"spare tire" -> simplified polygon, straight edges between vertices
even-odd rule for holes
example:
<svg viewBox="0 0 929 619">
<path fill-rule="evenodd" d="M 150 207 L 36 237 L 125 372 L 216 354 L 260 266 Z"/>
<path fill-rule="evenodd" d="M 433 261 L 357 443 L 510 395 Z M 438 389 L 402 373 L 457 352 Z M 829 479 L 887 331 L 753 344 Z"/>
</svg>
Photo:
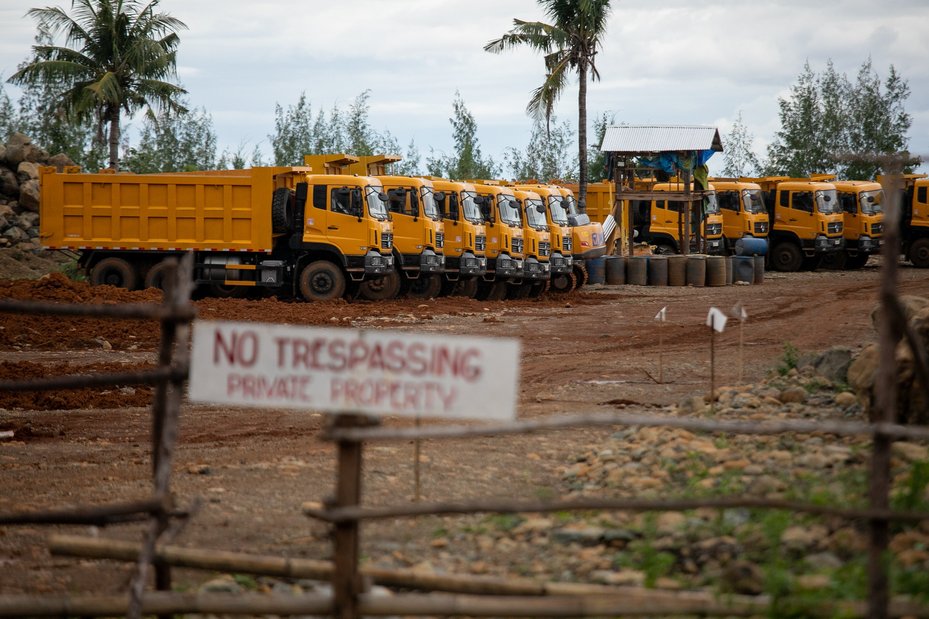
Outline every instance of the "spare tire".
<svg viewBox="0 0 929 619">
<path fill-rule="evenodd" d="M 293 226 L 293 192 L 284 186 L 275 190 L 273 194 L 271 211 L 272 223 L 272 232 L 276 234 L 290 232 Z"/>
</svg>

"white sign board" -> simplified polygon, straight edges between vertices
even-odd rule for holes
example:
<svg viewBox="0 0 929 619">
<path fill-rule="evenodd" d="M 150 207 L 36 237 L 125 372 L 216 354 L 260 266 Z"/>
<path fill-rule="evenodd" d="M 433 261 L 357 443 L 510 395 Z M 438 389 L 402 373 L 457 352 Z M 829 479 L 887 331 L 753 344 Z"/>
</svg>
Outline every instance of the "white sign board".
<svg viewBox="0 0 929 619">
<path fill-rule="evenodd" d="M 408 416 L 506 420 L 515 418 L 519 365 L 519 340 L 513 339 L 443 336 L 395 331 L 370 331 L 239 322 L 199 321 L 194 322 L 189 389 L 190 401 L 258 407 Z"/>
</svg>

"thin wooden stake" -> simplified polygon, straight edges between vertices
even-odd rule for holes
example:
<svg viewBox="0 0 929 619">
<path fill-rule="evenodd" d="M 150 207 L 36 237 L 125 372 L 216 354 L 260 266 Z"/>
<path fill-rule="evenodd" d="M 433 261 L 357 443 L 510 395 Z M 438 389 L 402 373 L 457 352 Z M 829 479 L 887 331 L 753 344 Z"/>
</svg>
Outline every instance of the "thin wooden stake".
<svg viewBox="0 0 929 619">
<path fill-rule="evenodd" d="M 658 331 L 659 339 L 659 374 L 658 383 L 663 385 L 663 320 L 659 320 L 659 325 Z"/>
<path fill-rule="evenodd" d="M 714 413 L 715 395 L 715 337 L 716 330 L 711 324 L 710 331 L 711 336 L 710 341 L 711 370 L 710 375 L 710 398 L 709 402 L 710 408 L 710 412 Z"/>
<path fill-rule="evenodd" d="M 744 321 L 740 317 L 739 328 L 739 385 L 743 384 L 744 368 Z"/>
<path fill-rule="evenodd" d="M 421 439 L 417 438 L 414 442 L 414 502 L 419 502 L 421 498 L 420 453 L 421 455 Z M 421 424 L 421 419 L 418 414 L 415 419 L 415 427 L 419 428 Z"/>
</svg>

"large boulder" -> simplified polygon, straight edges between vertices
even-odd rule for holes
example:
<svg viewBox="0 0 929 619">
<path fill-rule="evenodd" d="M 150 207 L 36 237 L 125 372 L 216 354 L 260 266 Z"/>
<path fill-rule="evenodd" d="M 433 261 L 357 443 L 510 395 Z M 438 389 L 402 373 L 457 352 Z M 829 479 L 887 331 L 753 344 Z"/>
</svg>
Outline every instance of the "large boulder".
<svg viewBox="0 0 929 619">
<path fill-rule="evenodd" d="M 19 197 L 19 181 L 15 172 L 7 167 L 0 166 L 0 194 L 15 199 Z"/>
<path fill-rule="evenodd" d="M 21 185 L 20 190 L 19 204 L 22 209 L 33 212 L 38 212 L 40 203 L 40 194 L 39 181 L 34 179 L 27 181 Z"/>
<path fill-rule="evenodd" d="M 47 162 L 49 166 L 54 166 L 59 173 L 63 171 L 65 167 L 76 165 L 70 157 L 64 153 L 58 153 L 48 158 Z"/>
<path fill-rule="evenodd" d="M 4 159 L 11 168 L 16 169 L 20 163 L 26 159 L 26 146 L 31 145 L 31 139 L 26 135 L 17 132 L 12 134 L 7 142 L 4 154 Z"/>
<path fill-rule="evenodd" d="M 17 168 L 17 177 L 21 183 L 30 180 L 35 180 L 39 179 L 39 164 L 29 161 L 22 161 Z"/>
<path fill-rule="evenodd" d="M 800 360 L 799 367 L 801 368 L 809 366 L 818 374 L 836 383 L 843 383 L 847 381 L 847 374 L 850 363 L 851 365 L 853 353 L 851 349 L 846 347 L 837 346 L 815 355 L 810 355 L 806 356 Z"/>
<path fill-rule="evenodd" d="M 914 354 L 907 341 L 903 340 L 897 343 L 895 351 L 897 396 L 898 408 L 895 420 L 900 423 L 929 424 L 929 389 L 917 380 L 915 369 Z M 870 419 L 877 422 L 876 401 L 876 380 L 879 364 L 879 349 L 877 344 L 870 344 L 858 355 L 848 368 L 848 383 L 858 394 Z M 910 326 L 916 334 L 924 350 L 929 350 L 929 299 L 918 297 L 901 297 Z M 879 312 L 873 311 L 872 318 L 879 317 Z"/>
</svg>

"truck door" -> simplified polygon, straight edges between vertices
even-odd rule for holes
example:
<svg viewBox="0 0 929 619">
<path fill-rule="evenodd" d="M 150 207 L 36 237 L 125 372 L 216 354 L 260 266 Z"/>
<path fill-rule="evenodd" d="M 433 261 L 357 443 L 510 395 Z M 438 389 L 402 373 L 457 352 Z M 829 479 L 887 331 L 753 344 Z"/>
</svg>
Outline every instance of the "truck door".
<svg viewBox="0 0 929 619">
<path fill-rule="evenodd" d="M 306 209 L 306 217 L 305 240 L 313 241 L 306 236 L 315 235 L 319 238 L 325 238 L 347 255 L 357 255 L 364 252 L 373 243 L 373 239 L 367 239 L 368 228 L 364 220 L 364 202 L 361 188 L 330 185 L 314 185 L 312 195 L 312 206 Z"/>
<path fill-rule="evenodd" d="M 740 203 L 740 195 L 738 191 L 734 191 L 727 190 L 717 192 L 717 199 L 721 214 L 723 218 L 724 236 L 731 239 L 737 239 L 742 236 L 745 228 L 742 221 Z"/>
<path fill-rule="evenodd" d="M 421 226 L 415 221 L 419 215 L 418 202 L 415 190 L 403 187 L 386 188 L 388 199 L 388 209 L 391 213 L 393 224 L 394 244 L 403 255 L 418 255 L 423 251 Z"/>
<path fill-rule="evenodd" d="M 844 218 L 844 230 L 846 238 L 852 239 L 856 239 L 861 231 L 859 229 L 860 224 L 858 214 L 858 195 L 854 192 L 839 192 L 838 197 L 839 205 Z"/>
<path fill-rule="evenodd" d="M 814 196 L 812 191 L 783 191 L 778 193 L 780 202 L 778 207 L 777 220 L 782 230 L 795 233 L 800 239 L 810 240 L 814 239 L 817 233 L 816 218 L 814 211 Z"/>
<path fill-rule="evenodd" d="M 652 203 L 652 214 L 650 231 L 652 235 L 660 233 L 668 235 L 676 239 L 678 238 L 678 224 L 680 216 L 680 203 L 663 200 L 654 200 Z"/>
</svg>

